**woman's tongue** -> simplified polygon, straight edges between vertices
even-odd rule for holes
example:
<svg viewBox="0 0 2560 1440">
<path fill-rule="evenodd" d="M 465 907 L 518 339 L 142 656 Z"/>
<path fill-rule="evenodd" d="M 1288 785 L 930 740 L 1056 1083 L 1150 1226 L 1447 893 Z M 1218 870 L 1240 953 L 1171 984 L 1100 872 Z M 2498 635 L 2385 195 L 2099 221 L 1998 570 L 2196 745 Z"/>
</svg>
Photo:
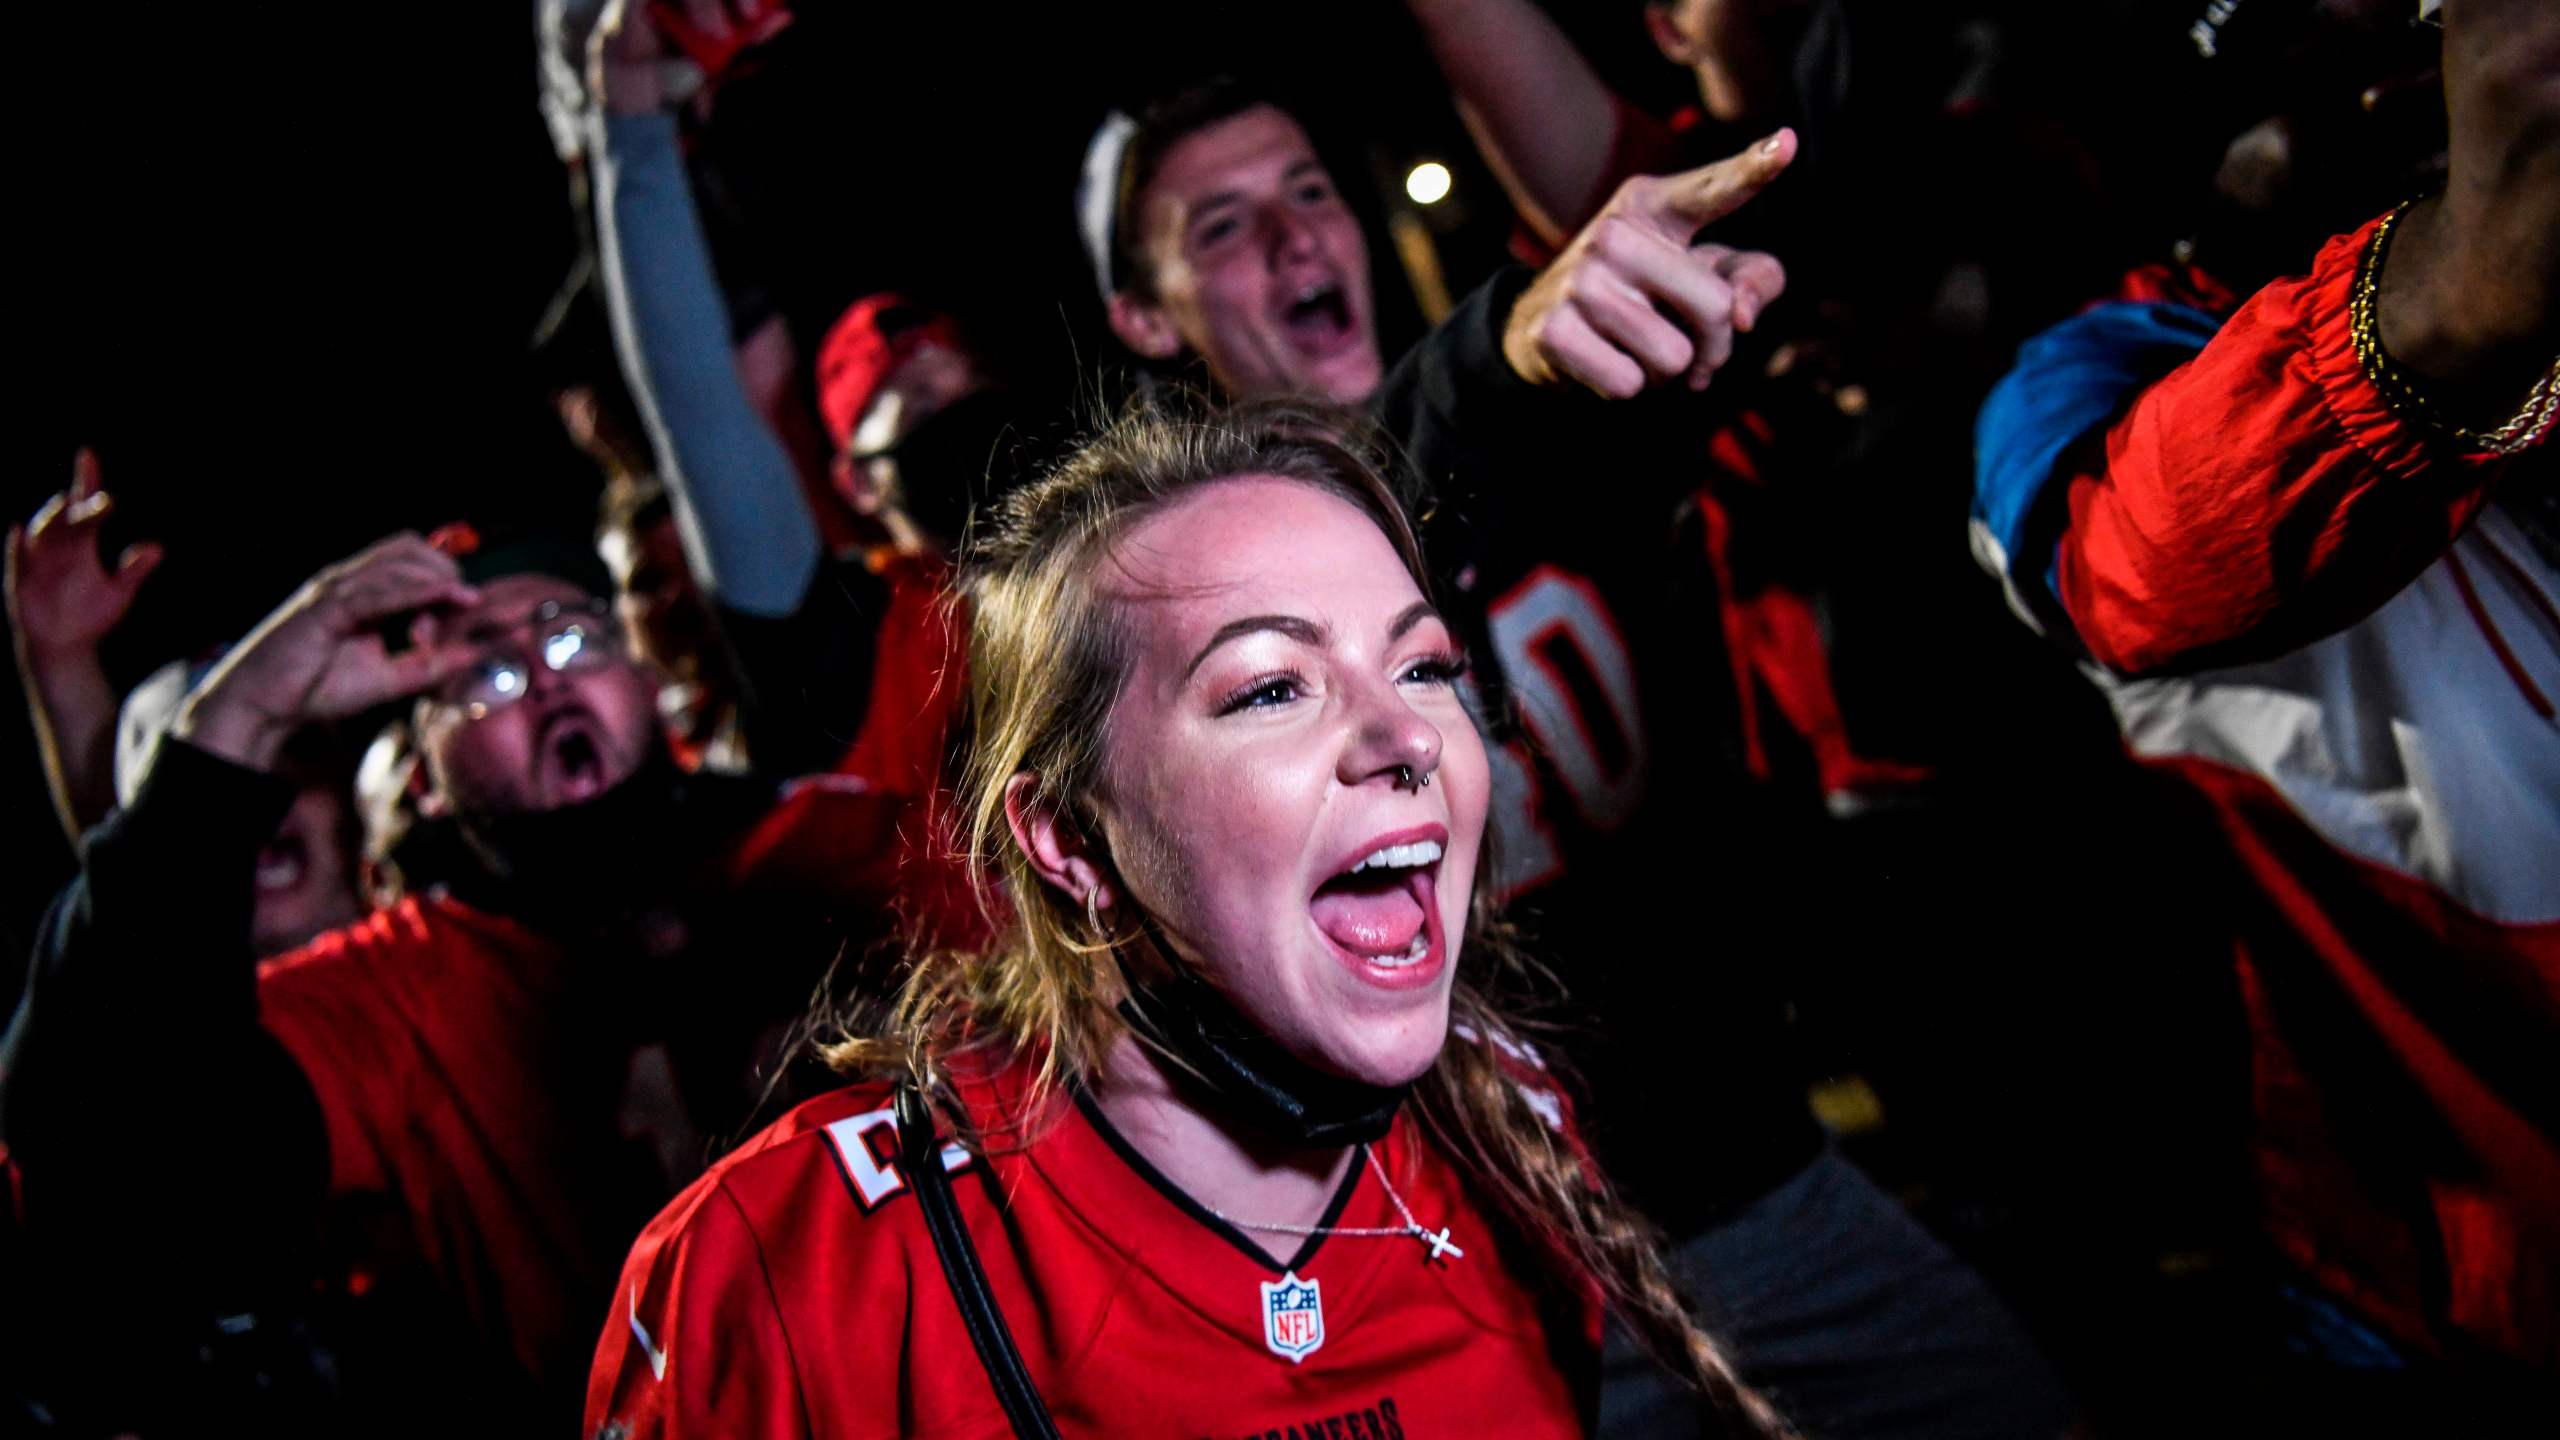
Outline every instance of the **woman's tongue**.
<svg viewBox="0 0 2560 1440">
<path fill-rule="evenodd" d="M 1347 952 L 1375 957 L 1399 956 L 1407 952 L 1426 922 L 1427 877 L 1416 871 L 1399 871 L 1380 876 L 1365 875 L 1338 879 L 1320 888 L 1309 905 L 1318 928 Z"/>
</svg>

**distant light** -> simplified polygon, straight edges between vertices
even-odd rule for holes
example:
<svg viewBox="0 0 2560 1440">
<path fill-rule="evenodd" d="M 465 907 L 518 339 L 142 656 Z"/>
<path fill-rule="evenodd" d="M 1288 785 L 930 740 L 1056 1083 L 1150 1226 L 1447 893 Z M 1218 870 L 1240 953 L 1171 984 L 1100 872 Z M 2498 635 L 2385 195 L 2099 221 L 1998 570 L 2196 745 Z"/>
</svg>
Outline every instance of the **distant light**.
<svg viewBox="0 0 2560 1440">
<path fill-rule="evenodd" d="M 1448 195 L 1452 187 L 1452 175 L 1446 166 L 1437 162 L 1427 161 L 1417 165 L 1409 172 L 1406 183 L 1407 195 L 1417 203 L 1427 205 L 1438 203 Z"/>
</svg>

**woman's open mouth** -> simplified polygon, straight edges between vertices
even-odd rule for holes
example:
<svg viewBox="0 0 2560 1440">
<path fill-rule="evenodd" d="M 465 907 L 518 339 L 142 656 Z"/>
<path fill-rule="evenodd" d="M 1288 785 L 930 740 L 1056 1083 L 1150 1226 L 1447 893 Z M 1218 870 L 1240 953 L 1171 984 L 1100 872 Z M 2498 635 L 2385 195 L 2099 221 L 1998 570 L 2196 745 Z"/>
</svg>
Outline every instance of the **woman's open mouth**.
<svg viewBox="0 0 2560 1440">
<path fill-rule="evenodd" d="M 1319 884 L 1308 904 L 1313 924 L 1345 963 L 1363 980 L 1387 988 L 1405 988 L 1428 983 L 1438 975 L 1445 952 L 1436 894 L 1437 871 L 1445 849 L 1445 830 L 1435 826 L 1378 838 L 1357 860 Z"/>
</svg>

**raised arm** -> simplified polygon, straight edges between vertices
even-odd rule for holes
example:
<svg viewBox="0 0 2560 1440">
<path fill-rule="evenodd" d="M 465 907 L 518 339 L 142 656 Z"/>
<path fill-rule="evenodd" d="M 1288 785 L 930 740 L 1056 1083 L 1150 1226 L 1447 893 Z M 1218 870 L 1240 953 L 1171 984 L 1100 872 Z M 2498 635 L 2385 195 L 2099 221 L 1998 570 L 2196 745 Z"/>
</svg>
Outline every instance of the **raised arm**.
<svg viewBox="0 0 2560 1440">
<path fill-rule="evenodd" d="M 1561 29 L 1533 0 L 1408 0 L 1409 7 L 1455 96 L 1460 116 L 1525 222 L 1549 245 L 1560 245 L 1600 206 L 1623 107 Z"/>
<path fill-rule="evenodd" d="M 5 590 L 15 653 L 55 811 L 76 848 L 114 806 L 113 759 L 118 700 L 101 661 L 99 647 L 128 612 L 141 585 L 163 557 L 160 545 L 147 542 L 128 546 L 110 567 L 99 552 L 99 533 L 113 506 L 113 497 L 101 489 L 97 456 L 84 449 L 75 460 L 72 488 L 53 497 L 27 524 L 9 531 Z"/>
<path fill-rule="evenodd" d="M 627 379 L 660 458 L 697 580 L 717 603 L 743 614 L 779 619 L 799 611 L 818 569 L 822 544 L 791 457 L 759 412 L 740 375 L 720 294 L 679 151 L 675 119 L 659 84 L 664 43 L 640 6 L 608 16 L 599 31 L 599 109 L 590 119 L 600 248 L 609 314 Z"/>
<path fill-rule="evenodd" d="M 1463 465 L 1462 456 L 1537 444 L 1593 423 L 1593 412 L 1578 405 L 1590 396 L 1621 402 L 1663 387 L 1705 390 L 1767 308 L 1785 294 L 1785 269 L 1775 256 L 1691 239 L 1700 229 L 1744 207 L 1782 175 L 1795 156 L 1795 136 L 1784 129 L 1736 155 L 1677 175 L 1630 177 L 1545 269 L 1535 274 L 1508 267 L 1469 295 L 1387 375 L 1371 404 L 1378 419 L 1434 484 L 1445 483 Z M 1506 476 L 1522 473 L 1522 466 L 1493 467 Z"/>
<path fill-rule="evenodd" d="M 2553 83 L 2560 14 L 2528 0 L 2456 0 L 2447 6 L 2446 79 L 2453 124 L 2452 173 L 2444 194 L 2331 241 L 2308 275 L 2270 284 L 2224 322 L 2176 306 L 2103 305 L 2032 341 L 1985 407 L 1979 432 L 1976 520 L 2022 604 L 2063 622 L 2093 658 L 2126 674 L 2250 660 L 2285 652 L 2360 619 L 2442 555 L 2514 467 L 2514 453 L 2547 439 L 2560 363 L 2560 88 Z"/>
<path fill-rule="evenodd" d="M 289 1259 L 309 1238 L 329 1175 L 326 1133 L 308 1080 L 260 1025 L 251 935 L 256 855 L 289 808 L 297 788 L 271 774 L 287 737 L 306 724 L 349 716 L 448 679 L 475 656 L 419 624 L 406 651 L 391 653 L 382 626 L 468 595 L 450 559 L 405 535 L 322 572 L 240 643 L 189 697 L 133 803 L 93 833 L 83 868 L 46 917 L 22 1001 L 0 1052 L 0 1129 L 24 1177 L 27 1223 L 59 1271 L 126 1296 L 135 1318 L 204 1315 L 203 1304 L 244 1304 L 243 1292 L 298 1274 Z M 188 1193 L 184 1205 L 168 1204 L 173 1182 Z"/>
</svg>

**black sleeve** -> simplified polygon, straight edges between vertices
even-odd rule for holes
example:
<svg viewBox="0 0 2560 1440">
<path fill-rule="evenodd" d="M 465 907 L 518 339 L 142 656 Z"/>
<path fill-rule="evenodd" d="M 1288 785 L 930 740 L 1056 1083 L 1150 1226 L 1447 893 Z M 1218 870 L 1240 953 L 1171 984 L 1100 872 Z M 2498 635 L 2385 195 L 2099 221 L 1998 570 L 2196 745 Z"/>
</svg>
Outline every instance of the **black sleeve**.
<svg viewBox="0 0 2560 1440">
<path fill-rule="evenodd" d="M 1527 269 L 1514 266 L 1505 268 L 1470 293 L 1389 372 L 1372 402 L 1372 414 L 1425 483 L 1442 490 L 1479 467 L 1468 464 L 1470 449 L 1499 448 L 1507 438 L 1535 429 L 1560 397 L 1528 384 L 1513 371 L 1502 353 L 1501 338 L 1512 309 L 1535 275 Z"/>
<path fill-rule="evenodd" d="M 1470 294 L 1393 368 L 1371 402 L 1373 417 L 1445 509 L 1479 512 L 1479 525 L 1509 509 L 1527 524 L 1586 505 L 1591 485 L 1605 485 L 1615 492 L 1685 490 L 1697 484 L 1703 441 L 1751 388 L 1723 377 L 1703 395 L 1676 385 L 1656 386 L 1629 400 L 1608 400 L 1577 384 L 1533 385 L 1514 372 L 1502 351 L 1503 332 L 1534 272 L 1508 266 Z M 1738 361 L 1727 369 L 1737 379 L 1748 372 Z"/>
<path fill-rule="evenodd" d="M 181 1308 L 274 1269 L 275 1243 L 301 1244 L 327 1184 L 326 1132 L 308 1083 L 280 1046 L 259 1027 L 252 936 L 254 859 L 292 804 L 293 786 L 170 739 L 136 801 L 90 834 L 83 870 L 57 898 L 39 933 L 24 994 L 0 1050 L 0 1133 L 20 1171 L 29 1239 L 101 1285 L 120 1272 L 148 1285 L 149 1298 Z"/>
<path fill-rule="evenodd" d="M 880 620 L 890 598 L 885 584 L 859 563 L 824 558 L 798 608 L 788 617 L 768 618 L 721 607 L 719 621 L 740 695 L 747 751 L 758 774 L 784 777 L 832 771 L 855 737 L 867 713 Z"/>
</svg>

